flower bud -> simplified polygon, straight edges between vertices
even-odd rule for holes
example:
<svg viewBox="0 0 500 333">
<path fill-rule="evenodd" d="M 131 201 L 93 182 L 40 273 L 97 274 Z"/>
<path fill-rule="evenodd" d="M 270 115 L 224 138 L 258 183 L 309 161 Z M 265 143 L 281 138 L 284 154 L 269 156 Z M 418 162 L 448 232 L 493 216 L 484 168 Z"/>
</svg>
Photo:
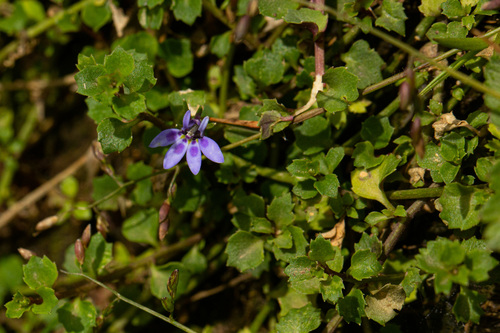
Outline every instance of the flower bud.
<svg viewBox="0 0 500 333">
<path fill-rule="evenodd" d="M 168 232 L 169 226 L 169 219 L 167 218 L 164 222 L 160 223 L 159 228 L 159 240 L 162 241 L 166 236 Z"/>
<path fill-rule="evenodd" d="M 37 223 L 36 227 L 35 225 L 35 230 L 38 232 L 49 229 L 50 228 L 57 224 L 58 220 L 59 222 L 59 217 L 55 215 L 46 218 Z"/>
<path fill-rule="evenodd" d="M 243 15 L 239 20 L 234 31 L 234 43 L 239 43 L 243 40 L 247 33 L 250 26 L 250 19 L 251 19 L 249 15 Z"/>
<path fill-rule="evenodd" d="M 75 255 L 80 265 L 83 265 L 85 256 L 85 252 L 81 239 L 77 239 L 75 243 Z"/>
<path fill-rule="evenodd" d="M 89 223 L 86 228 L 84 230 L 82 234 L 81 241 L 84 248 L 88 248 L 87 247 L 90 241 L 91 235 L 91 226 Z"/>
<path fill-rule="evenodd" d="M 106 238 L 106 236 L 109 230 L 109 224 L 106 218 L 107 213 L 105 212 L 100 212 L 102 213 L 98 216 L 96 226 L 97 230 L 101 233 L 104 238 Z"/>
<path fill-rule="evenodd" d="M 161 223 L 165 221 L 167 219 L 170 208 L 170 205 L 168 200 L 165 200 L 161 207 L 160 206 L 159 215 L 159 223 Z"/>
<path fill-rule="evenodd" d="M 30 250 L 23 248 L 18 248 L 18 250 L 19 254 L 24 258 L 22 259 L 29 260 L 32 256 L 36 256 L 36 253 Z"/>
</svg>

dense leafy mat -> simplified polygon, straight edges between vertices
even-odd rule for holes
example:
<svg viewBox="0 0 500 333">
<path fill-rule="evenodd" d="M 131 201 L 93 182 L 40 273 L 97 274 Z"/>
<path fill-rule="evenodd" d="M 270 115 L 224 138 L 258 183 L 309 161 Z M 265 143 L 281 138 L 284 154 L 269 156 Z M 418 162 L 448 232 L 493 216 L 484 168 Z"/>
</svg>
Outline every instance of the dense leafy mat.
<svg viewBox="0 0 500 333">
<path fill-rule="evenodd" d="M 0 3 L 0 139 L 1 145 L 0 225 L 0 332 L 141 332 L 148 330 L 199 332 L 463 332 L 492 332 L 500 330 L 499 309 L 500 193 L 500 61 L 498 1 L 472 0 L 373 1 L 209 0 L 65 1 L 18 0 Z"/>
</svg>

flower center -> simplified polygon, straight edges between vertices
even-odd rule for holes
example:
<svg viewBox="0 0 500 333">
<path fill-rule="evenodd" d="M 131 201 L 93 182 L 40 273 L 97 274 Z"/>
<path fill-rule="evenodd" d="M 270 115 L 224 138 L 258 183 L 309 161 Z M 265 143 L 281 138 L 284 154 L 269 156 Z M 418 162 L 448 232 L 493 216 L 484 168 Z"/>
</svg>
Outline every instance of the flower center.
<svg viewBox="0 0 500 333">
<path fill-rule="evenodd" d="M 187 138 L 191 140 L 192 139 L 200 138 L 201 137 L 200 133 L 198 129 L 199 129 L 199 125 L 195 123 L 185 134 Z"/>
</svg>

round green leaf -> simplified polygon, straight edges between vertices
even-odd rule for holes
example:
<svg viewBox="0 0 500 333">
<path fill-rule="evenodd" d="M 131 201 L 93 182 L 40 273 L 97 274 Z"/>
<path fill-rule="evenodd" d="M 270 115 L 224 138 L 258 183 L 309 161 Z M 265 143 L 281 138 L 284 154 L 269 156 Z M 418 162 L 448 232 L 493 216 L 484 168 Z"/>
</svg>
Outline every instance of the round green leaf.
<svg viewBox="0 0 500 333">
<path fill-rule="evenodd" d="M 261 264 L 264 260 L 264 241 L 260 238 L 248 232 L 240 230 L 238 231 L 229 238 L 225 252 L 227 253 L 228 257 L 227 265 L 234 267 L 243 272 L 249 269 L 255 268 Z"/>
</svg>

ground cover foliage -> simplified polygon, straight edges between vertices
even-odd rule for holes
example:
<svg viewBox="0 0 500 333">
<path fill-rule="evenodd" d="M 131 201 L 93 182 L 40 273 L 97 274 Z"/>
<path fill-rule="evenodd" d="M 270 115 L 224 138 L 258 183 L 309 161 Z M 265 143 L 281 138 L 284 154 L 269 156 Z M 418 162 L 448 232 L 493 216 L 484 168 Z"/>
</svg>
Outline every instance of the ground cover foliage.
<svg viewBox="0 0 500 333">
<path fill-rule="evenodd" d="M 492 332 L 499 329 L 498 252 L 500 248 L 500 162 L 500 61 L 498 1 L 470 0 L 377 1 L 199 0 L 76 1 L 0 0 L 0 104 L 0 210 L 0 332 L 142 332 L 146 330 L 201 332 Z M 166 171 L 162 161 L 169 147 L 148 147 L 161 130 L 176 128 L 196 139 L 197 127 L 183 119 L 187 110 L 211 120 L 200 132 L 218 143 L 225 158 L 221 165 L 204 158 L 198 175 L 193 175 L 184 159 Z"/>
</svg>

